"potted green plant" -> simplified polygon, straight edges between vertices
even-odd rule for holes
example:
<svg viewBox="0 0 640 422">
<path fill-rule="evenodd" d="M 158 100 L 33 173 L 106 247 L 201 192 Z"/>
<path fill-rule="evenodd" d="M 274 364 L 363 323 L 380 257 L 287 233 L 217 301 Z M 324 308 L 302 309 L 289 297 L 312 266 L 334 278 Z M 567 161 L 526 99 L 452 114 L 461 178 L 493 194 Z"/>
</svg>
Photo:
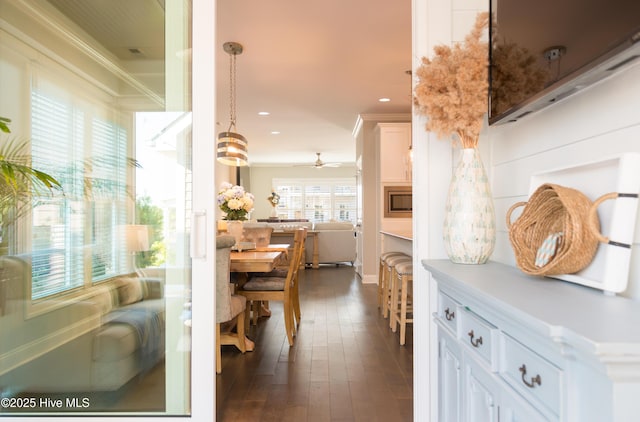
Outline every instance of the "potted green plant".
<svg viewBox="0 0 640 422">
<path fill-rule="evenodd" d="M 33 195 L 50 194 L 61 189 L 60 183 L 53 177 L 48 174 L 31 167 L 31 162 L 28 143 L 21 139 L 8 137 L 0 141 L 0 233 L 4 234 L 7 227 L 13 223 L 32 206 L 31 199 Z M 11 133 L 9 126 L 11 119 L 0 116 L 0 131 L 7 135 Z"/>
</svg>

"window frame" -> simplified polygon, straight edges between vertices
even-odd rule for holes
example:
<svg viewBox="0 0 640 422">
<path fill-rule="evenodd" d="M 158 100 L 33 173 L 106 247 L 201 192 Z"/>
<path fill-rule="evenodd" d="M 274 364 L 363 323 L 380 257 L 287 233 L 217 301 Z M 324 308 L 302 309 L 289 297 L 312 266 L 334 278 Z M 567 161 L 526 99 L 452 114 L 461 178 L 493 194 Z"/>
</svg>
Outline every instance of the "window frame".
<svg viewBox="0 0 640 422">
<path fill-rule="evenodd" d="M 114 137 L 107 142 L 121 143 L 118 160 L 116 164 L 118 198 L 108 198 L 96 196 L 87 197 L 84 192 L 85 186 L 81 186 L 71 193 L 73 197 L 66 199 L 39 198 L 34 196 L 34 201 L 43 200 L 56 202 L 59 210 L 69 210 L 76 205 L 82 210 L 83 217 L 80 222 L 82 229 L 77 231 L 82 235 L 79 247 L 81 255 L 79 264 L 81 281 L 73 285 L 39 297 L 33 297 L 34 280 L 27 284 L 25 295 L 26 301 L 26 317 L 31 318 L 67 305 L 71 301 L 81 300 L 94 294 L 93 290 L 101 284 L 128 272 L 131 257 L 124 250 L 124 238 L 119 234 L 122 228 L 133 214 L 133 199 L 128 197 L 134 170 L 127 164 L 132 152 L 132 123 L 123 120 L 122 115 L 111 106 L 115 99 L 105 91 L 92 85 L 54 63 L 44 61 L 31 61 L 27 70 L 30 80 L 30 97 L 37 91 L 41 82 L 71 98 L 72 112 L 78 109 L 83 115 L 82 120 L 85 127 L 78 156 L 73 158 L 73 162 L 84 162 L 92 157 L 92 151 L 105 146 L 95 144 L 97 130 L 101 127 L 109 126 L 114 132 Z M 115 203 L 115 220 L 111 218 L 110 226 L 105 228 L 110 231 L 111 243 L 108 249 L 119 256 L 113 256 L 114 270 L 107 275 L 94 277 L 93 273 L 94 229 L 97 206 Z M 24 254 L 34 254 L 33 212 L 29 212 L 16 223 L 14 249 Z M 86 182 L 87 178 L 99 176 L 104 167 L 97 169 L 100 165 L 94 165 L 93 174 L 85 168 L 78 177 Z M 27 121 L 32 133 L 34 103 L 31 99 Z M 69 230 L 68 222 L 64 222 L 65 231 Z M 54 172 L 50 174 L 55 177 L 59 177 Z M 73 252 L 65 251 L 65 256 Z M 105 145 L 109 148 L 114 145 Z"/>
<path fill-rule="evenodd" d="M 277 215 L 287 214 L 287 218 L 296 219 L 307 219 L 312 222 L 345 221 L 351 222 L 355 224 L 357 219 L 357 194 L 356 177 L 333 177 L 331 178 L 272 178 L 272 185 L 276 191 L 281 197 L 281 201 L 276 207 Z M 328 195 L 329 209 L 327 210 L 323 207 L 318 211 L 308 207 L 310 203 L 308 197 L 319 197 L 322 195 Z M 344 208 L 341 212 L 346 212 L 353 218 L 347 219 L 338 219 L 337 217 L 341 211 L 338 207 L 340 196 L 352 196 L 352 207 Z M 329 186 L 329 191 L 320 192 L 315 195 L 308 192 L 308 188 L 315 186 Z M 300 207 L 288 206 L 288 198 L 298 196 L 300 197 L 296 202 L 300 204 Z M 299 188 L 298 193 L 288 193 L 282 189 L 284 186 L 295 187 Z M 351 190 L 351 195 L 342 195 L 337 189 L 346 187 Z M 318 212 L 324 214 L 328 213 L 329 219 L 316 219 L 315 216 Z"/>
</svg>

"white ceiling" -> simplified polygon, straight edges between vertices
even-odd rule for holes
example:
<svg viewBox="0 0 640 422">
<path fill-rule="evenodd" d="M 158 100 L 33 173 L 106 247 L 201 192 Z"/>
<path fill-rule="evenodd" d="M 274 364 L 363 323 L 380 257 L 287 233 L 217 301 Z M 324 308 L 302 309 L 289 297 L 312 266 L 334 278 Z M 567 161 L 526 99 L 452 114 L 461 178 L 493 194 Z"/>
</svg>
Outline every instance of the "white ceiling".
<svg viewBox="0 0 640 422">
<path fill-rule="evenodd" d="M 237 131 L 248 138 L 250 165 L 270 165 L 284 163 L 314 163 L 318 151 L 325 162 L 355 163 L 355 143 L 352 133 L 359 114 L 392 113 L 409 113 L 411 109 L 411 76 L 406 73 L 411 67 L 411 0 L 326 0 L 313 2 L 286 0 L 217 0 L 217 39 L 211 42 L 216 51 L 217 117 L 217 131 L 226 131 L 229 126 L 229 55 L 223 51 L 223 42 L 232 41 L 243 44 L 244 52 L 237 57 Z M 160 0 L 48 0 L 121 60 L 144 60 L 163 59 L 164 42 L 162 24 L 165 2 Z M 379 103 L 378 98 L 389 97 L 389 103 Z M 270 116 L 258 116 L 259 111 L 270 111 Z M 131 47 L 141 50 L 138 54 L 130 52 Z"/>
<path fill-rule="evenodd" d="M 324 162 L 355 162 L 355 142 L 352 135 L 359 113 L 409 113 L 411 109 L 411 76 L 404 72 L 411 70 L 411 0 L 326 0 L 313 2 L 285 0 L 218 0 L 216 52 L 218 131 L 228 130 L 229 121 L 229 56 L 221 47 L 225 41 L 235 41 L 243 45 L 245 51 L 237 57 L 237 131 L 248 139 L 251 165 L 282 163 L 311 163 L 316 159 L 315 152 L 321 152 Z M 389 97 L 389 103 L 379 103 L 378 98 Z M 270 116 L 259 116 L 258 111 L 269 111 Z M 271 131 L 280 131 L 279 135 L 272 135 Z"/>
</svg>

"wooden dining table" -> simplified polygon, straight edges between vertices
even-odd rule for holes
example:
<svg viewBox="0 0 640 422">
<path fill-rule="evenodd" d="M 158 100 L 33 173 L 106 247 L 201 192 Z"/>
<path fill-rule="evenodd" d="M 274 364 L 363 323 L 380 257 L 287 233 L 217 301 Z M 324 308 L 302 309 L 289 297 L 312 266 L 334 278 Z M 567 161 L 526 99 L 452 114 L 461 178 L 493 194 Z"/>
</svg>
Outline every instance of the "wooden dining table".
<svg viewBox="0 0 640 422">
<path fill-rule="evenodd" d="M 284 258 L 286 251 L 289 246 L 288 244 L 272 244 L 267 246 L 240 251 L 231 251 L 231 258 L 230 271 L 238 273 L 269 272 L 273 270 Z"/>
<path fill-rule="evenodd" d="M 235 273 L 234 282 L 238 287 L 242 287 L 249 278 L 249 273 L 257 273 L 270 272 L 286 260 L 287 253 L 289 246 L 288 244 L 271 244 L 267 246 L 238 251 L 232 250 L 230 258 L 230 272 Z"/>
</svg>

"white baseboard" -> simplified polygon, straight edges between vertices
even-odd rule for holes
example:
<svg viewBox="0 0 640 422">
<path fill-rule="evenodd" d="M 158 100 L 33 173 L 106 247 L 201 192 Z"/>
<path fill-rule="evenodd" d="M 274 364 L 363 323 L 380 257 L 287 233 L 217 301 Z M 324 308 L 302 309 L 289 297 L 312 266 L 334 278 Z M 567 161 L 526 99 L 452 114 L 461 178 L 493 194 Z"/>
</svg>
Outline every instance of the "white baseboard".
<svg viewBox="0 0 640 422">
<path fill-rule="evenodd" d="M 377 274 L 366 274 L 362 276 L 361 277 L 362 283 L 365 284 L 377 284 L 378 280 L 378 278 Z"/>
</svg>

